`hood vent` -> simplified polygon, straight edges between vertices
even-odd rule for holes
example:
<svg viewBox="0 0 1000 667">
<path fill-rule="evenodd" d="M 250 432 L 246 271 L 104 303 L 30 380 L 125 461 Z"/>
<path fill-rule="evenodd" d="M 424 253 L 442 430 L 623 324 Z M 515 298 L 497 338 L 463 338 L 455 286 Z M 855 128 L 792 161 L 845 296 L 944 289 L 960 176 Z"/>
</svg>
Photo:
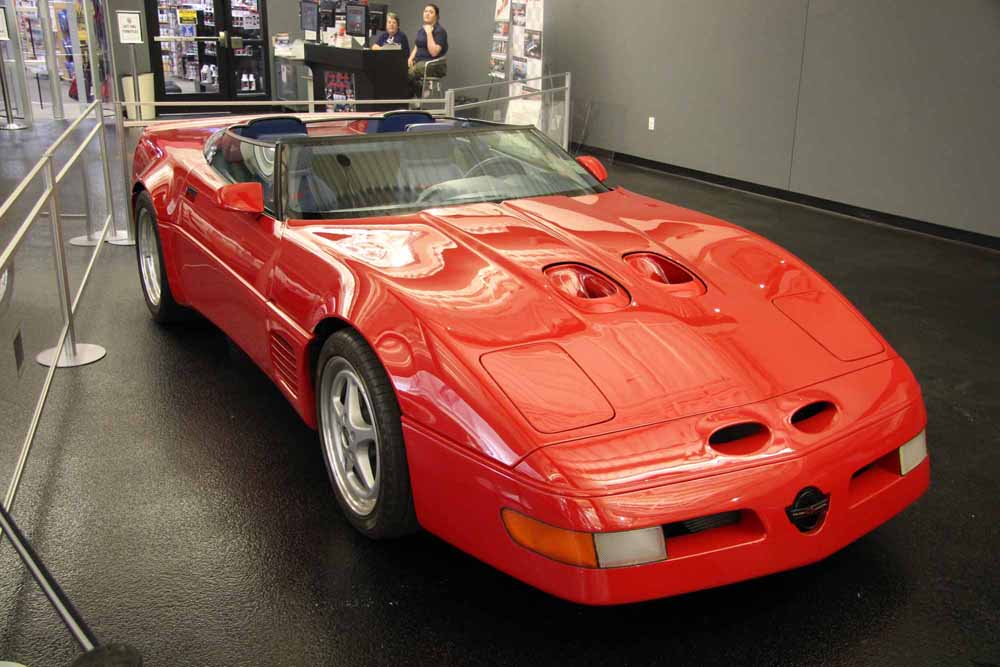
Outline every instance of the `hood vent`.
<svg viewBox="0 0 1000 667">
<path fill-rule="evenodd" d="M 297 396 L 298 388 L 298 375 L 296 371 L 295 355 L 291 346 L 285 338 L 275 331 L 270 331 L 270 346 L 271 358 L 276 378 L 284 384 L 290 393 Z"/>
<path fill-rule="evenodd" d="M 673 261 L 654 253 L 638 252 L 626 255 L 622 258 L 629 266 L 648 280 L 669 287 L 676 296 L 693 296 L 705 293 L 705 285 L 685 268 Z"/>
<path fill-rule="evenodd" d="M 629 304 L 631 299 L 628 293 L 614 281 L 596 270 L 581 264 L 557 264 L 543 270 L 549 281 L 559 294 L 581 309 L 591 312 L 607 312 L 623 308 Z"/>
<path fill-rule="evenodd" d="M 813 434 L 821 432 L 830 426 L 837 412 L 836 408 L 830 401 L 816 401 L 800 408 L 793 413 L 790 422 L 801 431 Z"/>
<path fill-rule="evenodd" d="M 709 444 L 715 450 L 723 454 L 732 455 L 747 455 L 755 453 L 764 447 L 769 440 L 771 435 L 770 431 L 765 425 L 758 422 L 743 422 L 726 426 L 715 431 L 709 438 Z"/>
</svg>

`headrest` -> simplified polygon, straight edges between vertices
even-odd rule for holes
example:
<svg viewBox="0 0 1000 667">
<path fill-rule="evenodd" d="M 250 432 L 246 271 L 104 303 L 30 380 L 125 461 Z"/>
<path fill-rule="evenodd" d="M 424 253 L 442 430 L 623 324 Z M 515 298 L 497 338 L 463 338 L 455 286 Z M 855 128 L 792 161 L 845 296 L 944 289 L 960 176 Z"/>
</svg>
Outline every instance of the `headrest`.
<svg viewBox="0 0 1000 667">
<path fill-rule="evenodd" d="M 283 136 L 296 135 L 307 135 L 307 130 L 305 124 L 297 118 L 291 117 L 272 117 L 253 120 L 242 129 L 241 136 L 251 139 L 261 140 L 276 139 Z"/>
<path fill-rule="evenodd" d="M 388 113 L 384 115 L 379 124 L 377 131 L 381 133 L 390 132 L 404 132 L 410 125 L 417 124 L 432 124 L 435 122 L 433 116 L 426 112 L 419 112 L 403 111 L 401 112 Z"/>
</svg>

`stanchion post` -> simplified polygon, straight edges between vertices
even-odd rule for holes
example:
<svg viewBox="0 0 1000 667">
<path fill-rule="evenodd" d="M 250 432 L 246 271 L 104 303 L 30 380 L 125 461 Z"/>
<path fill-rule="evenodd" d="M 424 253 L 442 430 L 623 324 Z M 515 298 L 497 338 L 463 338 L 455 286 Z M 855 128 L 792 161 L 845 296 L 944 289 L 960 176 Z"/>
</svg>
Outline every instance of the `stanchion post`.
<svg viewBox="0 0 1000 667">
<path fill-rule="evenodd" d="M 37 6 L 40 23 L 42 30 L 46 64 L 49 74 L 50 91 L 53 117 L 54 120 L 64 120 L 62 93 L 59 78 L 56 74 L 57 66 L 55 46 L 52 33 L 51 17 L 49 11 L 49 0 L 38 0 Z"/>
<path fill-rule="evenodd" d="M 67 331 L 68 347 L 59 345 L 42 351 L 35 357 L 38 363 L 45 366 L 74 367 L 85 365 L 102 359 L 106 354 L 106 350 L 98 345 L 78 343 L 76 339 L 73 299 L 70 292 L 66 258 L 59 212 L 58 183 L 53 166 L 52 153 L 47 152 L 44 157 L 45 161 L 44 172 L 46 184 L 50 190 L 49 201 L 49 214 L 59 293 Z M 100 109 L 100 104 L 95 104 L 96 108 Z"/>
<path fill-rule="evenodd" d="M 95 229 L 94 218 L 90 205 L 90 196 L 89 177 L 87 171 L 88 167 L 85 160 L 81 160 L 80 167 L 82 175 L 84 214 L 86 218 L 86 235 L 70 238 L 70 245 L 88 247 L 97 245 L 100 241 L 100 232 Z M 98 82 L 98 76 L 100 67 L 96 47 L 96 33 L 94 29 L 90 9 L 86 1 L 81 4 L 87 41 L 87 50 L 91 73 L 91 79 L 95 100 L 100 99 L 100 86 Z M 83 101 L 89 100 L 90 90 L 85 84 L 85 76 L 80 76 L 78 80 L 78 94 Z M 82 62 L 79 70 L 82 72 Z"/>
<path fill-rule="evenodd" d="M 138 70 L 134 44 L 130 44 L 129 52 L 130 56 L 131 78 L 133 90 L 133 99 L 135 103 L 134 110 L 134 116 L 130 111 L 130 118 L 137 120 L 143 120 L 143 114 L 142 108 L 139 104 L 140 100 L 140 89 L 138 81 Z"/>
<path fill-rule="evenodd" d="M 136 245 L 133 234 L 134 224 L 131 200 L 130 165 L 127 144 L 126 129 L 124 119 L 125 110 L 124 89 L 118 89 L 122 84 L 118 71 L 117 62 L 114 58 L 114 49 L 111 49 L 112 61 L 112 70 L 114 78 L 113 94 L 117 140 L 122 174 L 122 195 L 126 205 L 124 213 L 125 229 L 120 231 L 115 225 L 112 234 L 108 234 L 108 243 L 121 246 L 129 246 Z M 119 44 L 123 44 L 120 32 L 112 29 L 110 12 L 105 12 L 105 22 L 109 43 L 113 41 L 113 36 L 117 34 Z M 130 51 L 133 87 L 135 95 L 135 102 L 138 102 L 135 51 L 132 45 Z"/>
<path fill-rule="evenodd" d="M 18 122 L 14 115 L 10 94 L 11 90 L 7 80 L 6 71 L 6 63 L 3 54 L 3 50 L 4 44 L 8 43 L 6 39 L 0 39 L 0 93 L 3 96 L 6 121 L 0 124 L 0 129 L 7 130 L 16 130 L 29 128 L 28 124 Z M 8 28 L 6 20 L 7 7 L 0 7 L 0 20 L 3 24 L 0 27 L 3 36 L 8 35 Z"/>
<path fill-rule="evenodd" d="M 445 91 L 445 107 L 444 111 L 445 115 L 449 117 L 453 117 L 455 112 L 455 93 L 453 89 L 448 89 L 450 90 Z"/>
<path fill-rule="evenodd" d="M 123 192 L 123 197 L 126 203 L 124 213 L 124 231 L 118 226 L 118 217 L 112 212 L 112 229 L 107 238 L 108 242 L 115 245 L 134 245 L 131 233 L 130 217 L 131 213 L 128 163 L 125 157 L 127 151 L 126 143 L 122 101 L 119 72 L 113 44 L 115 32 L 112 28 L 111 11 L 104 11 L 105 31 L 108 39 L 111 83 L 110 89 L 115 121 L 116 135 L 121 156 Z M 104 152 L 107 157 L 106 163 L 110 169 L 110 153 Z M 109 185 L 109 192 L 113 193 Z"/>
<path fill-rule="evenodd" d="M 80 108 L 81 114 L 89 104 L 88 99 L 83 59 L 83 53 L 80 41 L 80 34 L 77 28 L 79 20 L 76 9 L 76 2 L 68 3 L 67 8 L 69 16 L 70 36 L 70 42 L 72 50 L 74 70 L 74 76 L 77 86 L 77 102 Z"/>
<path fill-rule="evenodd" d="M 98 134 L 104 185 L 107 214 L 114 220 L 114 211 L 112 185 L 110 170 L 110 155 L 108 151 L 104 121 L 103 104 L 99 104 L 95 106 L 95 112 L 96 120 L 100 128 Z"/>
<path fill-rule="evenodd" d="M 44 177 L 47 186 L 50 190 L 49 203 L 49 213 L 52 241 L 57 278 L 57 287 L 64 318 L 68 329 L 69 357 L 75 358 L 77 350 L 77 344 L 65 254 L 63 243 L 57 191 L 58 185 L 56 181 L 52 155 L 46 154 L 45 158 Z"/>
<path fill-rule="evenodd" d="M 563 149 L 569 151 L 570 128 L 571 110 L 571 73 L 566 71 L 564 82 L 565 87 L 564 96 L 563 138 Z"/>
</svg>

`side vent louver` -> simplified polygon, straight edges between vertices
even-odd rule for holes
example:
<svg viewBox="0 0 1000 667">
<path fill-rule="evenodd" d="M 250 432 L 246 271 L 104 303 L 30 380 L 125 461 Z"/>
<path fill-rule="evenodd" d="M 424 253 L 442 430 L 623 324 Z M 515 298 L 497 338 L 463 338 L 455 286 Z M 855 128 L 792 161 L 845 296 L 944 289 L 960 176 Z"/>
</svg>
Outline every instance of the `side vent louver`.
<svg viewBox="0 0 1000 667">
<path fill-rule="evenodd" d="M 297 395 L 298 389 L 298 379 L 296 370 L 295 357 L 291 346 L 286 339 L 273 330 L 270 334 L 270 349 L 272 362 L 277 376 L 286 386 L 290 392 Z"/>
</svg>

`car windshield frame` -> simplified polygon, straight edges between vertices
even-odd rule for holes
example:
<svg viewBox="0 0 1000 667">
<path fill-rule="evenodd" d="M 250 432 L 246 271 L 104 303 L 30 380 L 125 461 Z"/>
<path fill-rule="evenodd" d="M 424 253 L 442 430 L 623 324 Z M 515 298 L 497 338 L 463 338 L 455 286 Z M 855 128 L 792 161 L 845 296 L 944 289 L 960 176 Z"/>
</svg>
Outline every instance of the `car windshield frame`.
<svg viewBox="0 0 1000 667">
<path fill-rule="evenodd" d="M 495 203 L 514 199 L 538 196 L 578 196 L 608 192 L 609 188 L 586 172 L 594 183 L 587 189 L 576 189 L 568 193 L 549 193 L 519 197 L 485 197 L 453 203 L 429 202 L 425 205 L 414 202 L 401 204 L 397 207 L 385 207 L 373 209 L 371 213 L 357 213 L 358 209 L 344 209 L 346 215 L 322 215 L 318 213 L 309 215 L 292 214 L 286 200 L 289 192 L 288 181 L 288 167 L 290 151 L 297 147 L 363 143 L 403 137 L 426 138 L 430 137 L 453 138 L 504 131 L 529 133 L 557 156 L 564 156 L 569 162 L 575 162 L 574 158 L 551 139 L 531 125 L 511 125 L 471 119 L 438 117 L 434 120 L 450 120 L 473 123 L 475 125 L 430 131 L 417 134 L 404 131 L 324 136 L 294 135 L 279 137 L 273 142 L 248 141 L 275 146 L 275 206 L 278 220 L 298 219 L 314 221 L 327 220 L 361 219 L 394 215 L 410 215 L 428 209 L 490 202 Z M 307 125 L 333 121 L 338 122 L 380 119 L 376 117 L 333 118 L 327 121 L 309 121 Z"/>
</svg>

